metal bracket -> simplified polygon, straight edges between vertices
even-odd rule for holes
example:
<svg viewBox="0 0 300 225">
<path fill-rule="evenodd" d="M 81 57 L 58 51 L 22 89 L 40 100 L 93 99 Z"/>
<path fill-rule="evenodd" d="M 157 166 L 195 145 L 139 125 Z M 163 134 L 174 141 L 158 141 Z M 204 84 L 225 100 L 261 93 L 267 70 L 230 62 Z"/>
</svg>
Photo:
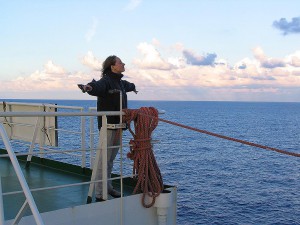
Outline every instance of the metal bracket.
<svg viewBox="0 0 300 225">
<path fill-rule="evenodd" d="M 121 129 L 126 128 L 126 124 L 124 123 L 120 124 L 107 124 L 107 129 Z"/>
</svg>

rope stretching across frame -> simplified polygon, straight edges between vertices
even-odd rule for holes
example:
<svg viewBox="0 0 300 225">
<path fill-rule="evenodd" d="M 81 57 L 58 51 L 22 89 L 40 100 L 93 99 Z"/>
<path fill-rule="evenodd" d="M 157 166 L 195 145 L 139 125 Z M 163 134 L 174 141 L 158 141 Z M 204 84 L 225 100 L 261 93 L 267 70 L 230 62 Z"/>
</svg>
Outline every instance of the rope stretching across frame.
<svg viewBox="0 0 300 225">
<path fill-rule="evenodd" d="M 144 207 L 148 208 L 154 205 L 155 199 L 163 190 L 163 184 L 162 177 L 154 156 L 151 143 L 151 136 L 152 132 L 156 127 L 159 121 L 180 127 L 201 133 L 220 138 L 267 150 L 274 151 L 279 153 L 296 157 L 300 157 L 300 153 L 291 152 L 250 142 L 203 130 L 189 126 L 164 119 L 158 117 L 158 113 L 156 109 L 152 107 L 143 107 L 138 110 L 127 109 L 123 110 L 125 114 L 124 119 L 128 126 L 129 130 L 135 139 L 130 141 L 131 146 L 130 151 L 128 154 L 128 158 L 134 160 L 133 174 L 138 175 L 138 180 L 134 192 L 143 191 L 142 203 Z M 146 194 L 152 197 L 152 201 L 149 205 L 145 201 Z M 131 128 L 130 124 L 133 120 L 134 122 L 135 133 Z"/>
<path fill-rule="evenodd" d="M 300 157 L 300 153 L 291 152 L 275 148 L 262 145 L 251 142 L 238 139 L 230 137 L 223 135 L 218 134 L 204 130 L 203 130 L 189 126 L 178 123 L 163 119 L 160 118 L 157 120 L 170 124 L 187 129 L 192 130 L 197 132 L 206 134 L 212 136 L 228 140 L 241 143 L 247 145 L 256 147 L 261 148 L 267 150 L 274 151 L 279 153 L 288 155 L 296 157 Z"/>
</svg>

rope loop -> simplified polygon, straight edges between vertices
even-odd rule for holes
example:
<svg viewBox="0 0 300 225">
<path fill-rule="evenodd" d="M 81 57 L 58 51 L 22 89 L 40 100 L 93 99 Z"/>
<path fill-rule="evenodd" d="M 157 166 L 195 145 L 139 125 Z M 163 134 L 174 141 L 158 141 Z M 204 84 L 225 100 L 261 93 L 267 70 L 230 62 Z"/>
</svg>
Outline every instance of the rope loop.
<svg viewBox="0 0 300 225">
<path fill-rule="evenodd" d="M 130 151 L 127 155 L 127 157 L 134 161 L 133 170 L 133 174 L 137 176 L 137 183 L 134 189 L 133 193 L 142 192 L 143 194 L 142 199 L 142 203 L 144 207 L 148 208 L 153 206 L 156 198 L 164 189 L 163 180 L 152 149 L 151 141 L 151 137 L 153 130 L 157 127 L 158 123 L 158 112 L 156 108 L 150 107 L 143 107 L 139 109 L 124 109 L 125 116 L 123 116 L 123 121 L 125 121 L 129 130 L 133 137 L 133 138 L 129 143 L 131 146 Z M 151 203 L 146 203 L 146 195 L 152 198 Z M 134 130 L 130 127 L 132 121 L 134 124 Z"/>
</svg>

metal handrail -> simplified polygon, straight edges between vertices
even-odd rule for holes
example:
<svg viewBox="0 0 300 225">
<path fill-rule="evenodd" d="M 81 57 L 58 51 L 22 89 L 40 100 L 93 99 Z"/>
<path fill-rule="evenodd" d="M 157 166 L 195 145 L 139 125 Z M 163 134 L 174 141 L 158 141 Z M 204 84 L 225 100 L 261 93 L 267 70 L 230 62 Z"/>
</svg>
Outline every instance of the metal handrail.
<svg viewBox="0 0 300 225">
<path fill-rule="evenodd" d="M 4 144 L 13 166 L 26 198 L 26 200 L 24 204 L 28 204 L 31 210 L 37 225 L 44 225 L 44 223 L 39 212 L 36 204 L 34 200 L 21 168 L 19 163 L 14 152 L 3 124 L 0 123 L 0 133 Z M 0 112 L 0 117 L 45 117 L 50 116 L 48 117 L 55 116 L 92 116 L 115 115 L 120 115 L 120 112 L 93 112 L 89 113 L 80 111 L 82 112 Z M 1 207 L 0 218 L 1 225 L 4 224 L 4 209 L 5 208 Z M 1 188 L 1 199 L 3 194 Z M 0 204 L 4 204 L 2 200 Z M 81 128 L 84 130 L 84 127 Z M 83 148 L 86 146 L 82 146 Z"/>
<path fill-rule="evenodd" d="M 83 112 L 83 107 L 66 106 L 62 106 L 49 104 L 43 104 L 43 106 L 50 106 L 54 108 L 71 109 L 80 110 L 80 112 L 14 112 L 10 111 L 0 112 L 0 117 L 43 117 L 64 116 L 66 117 L 71 116 L 81 116 L 81 124 L 80 131 L 76 133 L 80 133 L 81 135 L 81 149 L 86 150 L 85 134 L 86 136 L 85 129 L 86 120 L 85 116 L 91 116 L 89 117 L 104 115 L 120 115 L 120 112 L 116 113 L 117 112 L 109 112 L 101 113 L 95 112 L 87 113 Z M 81 157 L 81 167 L 84 168 L 86 167 L 86 153 L 87 152 L 83 151 L 80 157 Z M 39 104 L 13 103 L 7 103 L 7 105 L 30 105 L 28 106 L 36 105 L 40 106 Z M 34 145 L 34 139 L 31 144 L 30 147 L 29 151 L 31 152 Z M 42 153 L 44 148 L 42 144 L 40 142 L 40 153 Z M 60 129 L 56 129 L 65 132 L 72 133 L 76 132 L 72 131 L 64 130 Z M 29 163 L 30 161 L 30 156 L 28 159 Z M 31 125 L 32 127 L 37 126 L 35 125 Z M 77 154 L 76 157 L 78 157 Z"/>
<path fill-rule="evenodd" d="M 120 115 L 120 112 L 118 111 L 108 111 L 102 112 L 96 111 L 98 112 L 0 112 L 0 117 L 44 117 L 63 116 L 105 116 L 103 115 L 110 116 L 116 116 Z M 123 113 L 122 111 L 122 115 L 125 115 L 124 111 Z"/>
<path fill-rule="evenodd" d="M 1 123 L 0 125 L 0 132 L 5 146 L 13 166 L 19 180 L 24 193 L 26 198 L 26 200 L 30 207 L 35 220 L 38 225 L 44 225 L 44 223 L 39 212 L 32 195 L 23 173 L 21 169 L 20 165 L 15 155 L 11 145 L 5 129 Z M 4 216 L 4 210 L 2 207 L 3 213 Z M 2 191 L 1 194 L 2 196 Z"/>
<path fill-rule="evenodd" d="M 36 192 L 40 191 L 51 190 L 63 188 L 79 186 L 91 184 L 96 183 L 102 182 L 105 180 L 96 180 L 94 181 L 90 181 L 74 183 L 70 184 L 60 185 L 53 186 L 40 188 L 35 188 L 29 190 L 32 192 Z M 1 195 L 6 196 L 12 195 L 19 194 L 23 193 L 23 191 L 12 191 L 10 192 L 6 192 Z M 122 177 L 124 178 L 133 178 L 137 176 L 139 176 L 135 174 L 130 175 L 124 176 Z M 120 179 L 120 176 L 116 177 L 107 179 L 108 180 L 116 180 Z M 0 216 L 0 220 L 1 222 L 1 217 Z M 1 225 L 3 224 L 0 223 L 0 224 Z"/>
<path fill-rule="evenodd" d="M 24 204 L 28 204 L 30 207 L 35 220 L 38 225 L 42 225 L 44 224 L 41 217 L 32 195 L 27 183 L 25 179 L 19 163 L 13 150 L 3 124 L 0 123 L 0 127 L 1 135 L 7 151 L 15 170 L 21 185 L 24 193 L 26 197 L 26 200 Z M 124 115 L 124 113 L 120 111 L 91 112 L 86 112 L 80 111 L 82 112 L 0 112 L 0 117 L 35 117 L 68 116 L 82 116 L 80 117 L 88 116 L 92 117 L 97 116 L 115 116 Z M 0 225 L 4 224 L 1 220 L 4 220 L 4 211 L 3 207 L 1 207 L 0 218 Z M 122 173 L 121 176 L 117 178 L 111 178 L 112 180 L 117 179 L 121 179 L 121 183 L 123 178 L 124 178 Z M 85 182 L 88 183 L 99 182 L 98 179 L 97 181 Z M 3 194 L 1 188 L 0 190 L 1 198 Z M 83 145 L 83 152 L 87 151 Z M 103 177 L 103 180 L 107 180 L 107 178 Z M 83 131 L 85 126 L 82 126 Z M 49 187 L 52 188 L 59 188 L 57 187 Z M 121 192 L 123 191 L 121 186 Z M 1 215 L 3 215 L 3 218 L 1 218 Z M 163 111 L 159 113 L 164 113 Z M 121 143 L 121 148 L 123 147 Z M 2 203 L 0 201 L 0 206 Z M 121 167 L 122 169 L 122 164 Z M 102 182 L 105 183 L 107 182 Z"/>
</svg>

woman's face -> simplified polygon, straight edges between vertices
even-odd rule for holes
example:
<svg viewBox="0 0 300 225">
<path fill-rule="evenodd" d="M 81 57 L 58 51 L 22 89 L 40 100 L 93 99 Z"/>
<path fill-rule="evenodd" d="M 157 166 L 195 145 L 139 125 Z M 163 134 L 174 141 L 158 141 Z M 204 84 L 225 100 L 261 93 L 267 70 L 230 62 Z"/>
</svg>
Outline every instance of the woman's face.
<svg viewBox="0 0 300 225">
<path fill-rule="evenodd" d="M 121 60 L 120 58 L 116 57 L 116 61 L 114 66 L 113 64 L 111 67 L 112 72 L 120 74 L 121 73 L 125 71 L 125 65 Z"/>
</svg>

